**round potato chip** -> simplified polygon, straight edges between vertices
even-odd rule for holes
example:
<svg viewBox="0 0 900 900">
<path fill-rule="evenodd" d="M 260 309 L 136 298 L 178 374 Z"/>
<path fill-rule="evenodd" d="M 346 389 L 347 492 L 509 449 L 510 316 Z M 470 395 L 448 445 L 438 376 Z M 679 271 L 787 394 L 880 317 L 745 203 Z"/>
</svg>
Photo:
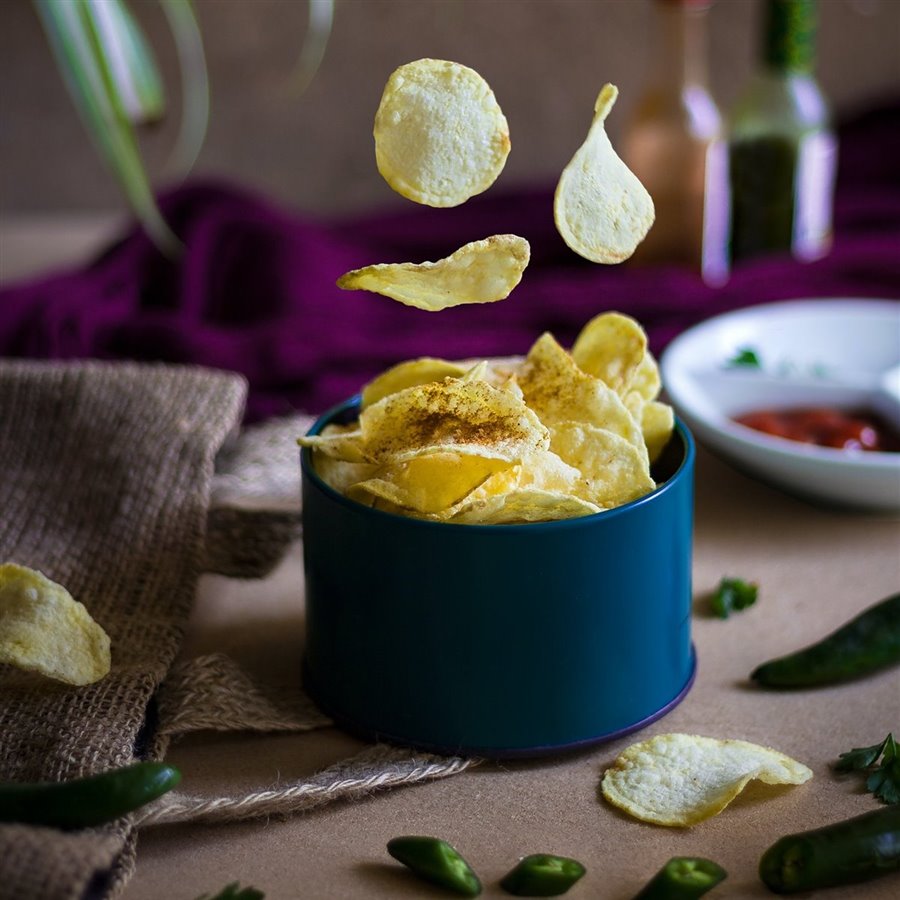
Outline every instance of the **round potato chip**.
<svg viewBox="0 0 900 900">
<path fill-rule="evenodd" d="M 507 122 L 490 87 L 478 72 L 454 62 L 432 59 L 421 59 L 402 66 L 394 71 L 387 82 L 375 117 L 374 130 L 377 169 L 392 188 L 407 199 L 433 207 L 454 207 L 490 187 L 503 169 L 511 147 Z"/>
<path fill-rule="evenodd" d="M 74 599 L 65 587 L 49 579 L 40 572 L 14 563 L 0 564 L 0 661 L 72 685 L 81 686 L 94 683 L 109 673 L 111 664 L 110 640 L 103 628 L 93 620 L 85 606 Z"/>
<path fill-rule="evenodd" d="M 674 429 L 674 412 L 671 406 L 657 401 L 652 401 L 643 405 L 641 413 L 640 422 L 650 462 L 654 463 L 668 443 Z"/>
<path fill-rule="evenodd" d="M 409 387 L 442 380 L 447 377 L 461 377 L 467 372 L 466 368 L 456 363 L 436 358 L 424 357 L 418 359 L 401 362 L 387 370 L 364 386 L 361 392 L 361 406 L 365 407 L 371 405 L 384 397 Z"/>
<path fill-rule="evenodd" d="M 466 244 L 449 256 L 436 262 L 376 264 L 347 272 L 336 281 L 337 286 L 345 290 L 365 290 L 387 296 L 404 304 L 428 311 L 438 311 L 458 305 L 487 303 L 505 299 L 519 283 L 530 258 L 530 246 L 527 240 L 516 235 L 507 234 L 493 236 Z"/>
<path fill-rule="evenodd" d="M 647 352 L 647 336 L 643 329 L 633 318 L 616 312 L 608 312 L 594 317 L 580 332 L 572 348 L 571 355 L 577 365 L 583 371 L 600 379 L 621 396 L 628 390 Z"/>
<path fill-rule="evenodd" d="M 554 201 L 554 217 L 557 228 L 567 245 L 579 255 L 597 263 L 619 263 L 630 257 L 646 235 L 654 220 L 655 214 L 652 198 L 638 179 L 627 167 L 614 150 L 605 131 L 604 122 L 618 95 L 615 85 L 607 84 L 602 89 L 596 102 L 594 118 L 586 139 L 562 173 L 556 189 Z"/>
<path fill-rule="evenodd" d="M 601 786 L 602 793 L 609 802 L 639 819 L 659 825 L 676 826 L 694 825 L 719 813 L 739 794 L 750 780 L 757 779 L 768 784 L 800 785 L 812 778 L 813 773 L 808 767 L 775 750 L 741 740 L 724 740 L 688 734 L 661 734 L 628 747 L 604 774 Z"/>
</svg>

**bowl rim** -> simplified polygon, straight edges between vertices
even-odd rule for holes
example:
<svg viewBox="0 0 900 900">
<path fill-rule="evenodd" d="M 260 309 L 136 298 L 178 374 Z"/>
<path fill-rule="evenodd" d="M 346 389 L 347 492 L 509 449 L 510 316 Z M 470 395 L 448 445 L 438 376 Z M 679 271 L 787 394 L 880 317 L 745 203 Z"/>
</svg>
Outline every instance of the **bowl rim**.
<svg viewBox="0 0 900 900">
<path fill-rule="evenodd" d="M 477 528 L 483 533 L 518 533 L 524 529 L 531 533 L 543 531 L 584 528 L 628 513 L 651 502 L 656 498 L 673 489 L 676 483 L 693 470 L 696 453 L 695 441 L 686 423 L 676 416 L 673 434 L 680 438 L 684 452 L 676 470 L 652 491 L 626 504 L 587 515 L 543 522 L 492 524 L 442 522 L 406 516 L 366 506 L 344 495 L 329 485 L 315 472 L 310 448 L 301 448 L 300 457 L 301 475 L 313 486 L 332 500 L 346 507 L 410 527 L 463 529 L 467 531 Z M 316 435 L 336 417 L 360 406 L 362 395 L 356 394 L 333 406 L 317 417 L 305 434 Z"/>
</svg>

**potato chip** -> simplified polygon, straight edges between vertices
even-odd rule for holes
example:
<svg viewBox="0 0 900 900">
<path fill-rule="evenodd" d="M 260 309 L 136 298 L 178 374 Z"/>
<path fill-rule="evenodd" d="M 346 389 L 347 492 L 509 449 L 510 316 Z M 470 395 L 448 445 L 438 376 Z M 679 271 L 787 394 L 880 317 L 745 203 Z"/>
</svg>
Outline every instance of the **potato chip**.
<svg viewBox="0 0 900 900">
<path fill-rule="evenodd" d="M 593 425 L 579 422 L 563 422 L 551 427 L 551 449 L 566 463 L 581 473 L 583 486 L 578 492 L 580 496 L 600 506 L 610 508 L 630 502 L 652 491 L 656 486 L 650 474 L 647 454 L 619 435 Z"/>
<path fill-rule="evenodd" d="M 359 421 L 367 454 L 374 460 L 383 461 L 388 458 L 398 460 L 432 450 L 466 452 L 516 463 L 532 450 L 549 447 L 549 433 L 532 410 L 514 395 L 481 381 L 468 382 L 457 379 L 447 379 L 443 382 L 416 386 L 391 395 L 362 411 Z"/>
<path fill-rule="evenodd" d="M 324 482 L 343 495 L 353 484 L 373 478 L 379 467 L 375 464 L 349 461 L 329 456 L 324 453 L 315 453 L 313 457 L 313 467 L 315 471 Z"/>
<path fill-rule="evenodd" d="M 459 524 L 513 524 L 559 520 L 592 514 L 601 511 L 600 507 L 577 497 L 554 491 L 546 491 L 533 488 L 517 488 L 506 493 L 467 504 L 448 521 Z"/>
<path fill-rule="evenodd" d="M 530 258 L 530 245 L 526 239 L 510 234 L 500 234 L 466 244 L 449 256 L 436 262 L 376 264 L 347 272 L 336 281 L 338 287 L 347 290 L 364 290 L 387 296 L 404 304 L 428 311 L 438 311 L 458 305 L 488 303 L 505 299 L 519 283 Z"/>
<path fill-rule="evenodd" d="M 640 423 L 650 462 L 655 462 L 669 441 L 674 429 L 674 412 L 671 406 L 657 401 L 652 401 L 643 405 L 641 412 Z"/>
<path fill-rule="evenodd" d="M 320 453 L 335 459 L 356 463 L 372 462 L 364 449 L 362 433 L 356 425 L 346 426 L 329 425 L 321 434 L 304 436 L 298 439 L 298 444 L 302 447 L 314 449 Z"/>
<path fill-rule="evenodd" d="M 441 359 L 424 357 L 418 359 L 402 362 L 387 370 L 363 387 L 361 394 L 361 402 L 362 408 L 371 405 L 384 397 L 409 387 L 442 380 L 447 377 L 462 377 L 466 372 L 466 368 L 462 365 Z"/>
<path fill-rule="evenodd" d="M 723 740 L 685 734 L 663 734 L 635 744 L 626 749 L 604 774 L 601 787 L 604 797 L 611 803 L 641 820 L 661 825 L 678 826 L 694 825 L 719 813 L 739 794 L 750 780 L 757 779 L 768 784 L 800 785 L 812 778 L 812 771 L 806 766 L 775 750 L 740 740 Z"/>
<path fill-rule="evenodd" d="M 396 506 L 419 513 L 437 513 L 455 506 L 465 500 L 471 492 L 488 480 L 490 476 L 512 465 L 507 461 L 468 453 L 433 451 L 389 463 L 377 472 L 376 476 L 353 485 L 348 494 L 352 499 L 364 492 L 388 501 Z"/>
<path fill-rule="evenodd" d="M 545 333 L 531 348 L 525 360 L 519 382 L 529 407 L 534 410 L 545 425 L 550 426 L 571 421 L 578 421 L 611 431 L 633 444 L 642 454 L 646 452 L 640 427 L 616 393 L 599 379 L 582 371 L 568 354 L 549 333 Z"/>
<path fill-rule="evenodd" d="M 66 684 L 81 686 L 93 683 L 107 675 L 110 669 L 110 639 L 100 625 L 93 620 L 84 605 L 74 599 L 68 591 L 39 572 L 13 563 L 0 564 L 0 662 L 38 673 Z"/>
<path fill-rule="evenodd" d="M 528 487 L 548 491 L 583 496 L 585 479 L 579 470 L 566 462 L 551 450 L 537 449 L 523 459 L 518 478 L 518 487 L 524 488 Z"/>
<path fill-rule="evenodd" d="M 619 313 L 609 312 L 594 317 L 580 332 L 572 348 L 571 356 L 581 370 L 598 378 L 621 396 L 628 390 L 646 355 L 647 339 L 645 332 L 633 318 Z"/>
<path fill-rule="evenodd" d="M 615 85 L 607 84 L 602 88 L 595 105 L 594 118 L 585 141 L 565 168 L 557 185 L 554 201 L 554 217 L 558 231 L 568 246 L 579 255 L 597 263 L 618 263 L 630 257 L 646 235 L 655 218 L 653 201 L 641 183 L 616 154 L 605 131 L 604 122 L 618 95 Z"/>
<path fill-rule="evenodd" d="M 377 168 L 389 185 L 407 199 L 433 207 L 454 207 L 491 186 L 503 169 L 511 147 L 507 122 L 490 87 L 479 73 L 455 62 L 432 59 L 421 59 L 402 66 L 394 71 L 387 82 L 375 117 L 374 132 Z"/>
</svg>

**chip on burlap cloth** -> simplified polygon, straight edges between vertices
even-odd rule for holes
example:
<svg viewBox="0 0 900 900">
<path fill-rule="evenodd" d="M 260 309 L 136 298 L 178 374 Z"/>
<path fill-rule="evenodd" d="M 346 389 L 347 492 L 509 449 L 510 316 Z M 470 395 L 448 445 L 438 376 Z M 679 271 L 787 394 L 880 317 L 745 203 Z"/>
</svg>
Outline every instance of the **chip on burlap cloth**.
<svg viewBox="0 0 900 900">
<path fill-rule="evenodd" d="M 207 510 L 215 457 L 227 435 L 240 423 L 246 388 L 240 376 L 191 367 L 100 363 L 56 364 L 0 361 L 0 561 L 12 561 L 37 569 L 68 588 L 112 638 L 112 670 L 103 680 L 84 688 L 64 686 L 0 665 L 0 781 L 46 781 L 73 778 L 124 765 L 147 755 L 153 729 L 147 711 L 179 648 L 204 559 Z M 0 898 L 42 899 L 104 897 L 120 888 L 134 868 L 134 834 L 127 818 L 106 827 L 67 833 L 35 827 L 0 825 Z"/>
</svg>

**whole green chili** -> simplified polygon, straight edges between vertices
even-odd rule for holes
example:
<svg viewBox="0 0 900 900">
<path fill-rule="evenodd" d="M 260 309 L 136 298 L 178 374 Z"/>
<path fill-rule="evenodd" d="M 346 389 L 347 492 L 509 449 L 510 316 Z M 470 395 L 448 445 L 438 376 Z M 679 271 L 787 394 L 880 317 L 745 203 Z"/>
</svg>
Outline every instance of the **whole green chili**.
<svg viewBox="0 0 900 900">
<path fill-rule="evenodd" d="M 763 854 L 759 866 L 759 875 L 768 888 L 775 893 L 784 894 L 861 882 L 900 871 L 900 806 L 887 806 L 865 814 L 818 829 L 782 837 Z"/>
<path fill-rule="evenodd" d="M 765 663 L 754 670 L 750 677 L 765 687 L 785 688 L 804 687 L 834 684 L 864 676 L 880 669 L 900 662 L 900 592 L 868 608 L 834 632 L 818 642 L 796 652 Z"/>
<path fill-rule="evenodd" d="M 585 867 L 578 861 L 570 858 L 547 854 L 532 854 L 521 859 L 518 863 L 500 882 L 502 888 L 509 893 L 517 896 L 546 897 L 562 895 L 585 874 Z"/>
<path fill-rule="evenodd" d="M 447 841 L 427 836 L 402 836 L 391 839 L 386 846 L 389 854 L 423 879 L 431 883 L 448 889 L 464 896 L 474 897 L 481 893 L 481 882 L 463 857 Z"/>
<path fill-rule="evenodd" d="M 157 798 L 175 787 L 180 781 L 180 772 L 172 766 L 157 762 L 141 762 L 92 776 L 61 782 L 19 783 L 0 783 L 0 822 L 13 822 L 71 829 L 101 825 L 133 811 Z"/>
<path fill-rule="evenodd" d="M 727 877 L 726 871 L 716 863 L 708 859 L 696 857 L 672 857 L 635 897 L 634 900 L 692 900 L 700 897 L 722 881 Z"/>
</svg>

